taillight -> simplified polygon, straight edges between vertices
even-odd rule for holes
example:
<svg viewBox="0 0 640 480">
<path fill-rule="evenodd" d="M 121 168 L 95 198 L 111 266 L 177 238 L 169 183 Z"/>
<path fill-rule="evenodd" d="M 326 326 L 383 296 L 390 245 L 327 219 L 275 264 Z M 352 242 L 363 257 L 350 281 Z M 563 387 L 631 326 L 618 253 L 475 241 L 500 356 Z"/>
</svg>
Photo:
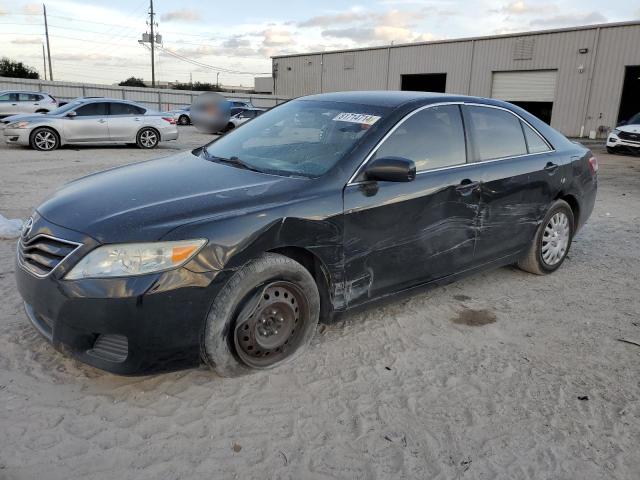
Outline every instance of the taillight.
<svg viewBox="0 0 640 480">
<path fill-rule="evenodd" d="M 173 125 L 176 124 L 176 120 L 174 118 L 170 117 L 162 117 L 162 119 Z"/>
<path fill-rule="evenodd" d="M 588 161 L 590 170 L 592 175 L 595 175 L 598 170 L 598 162 L 596 157 L 595 156 L 591 156 Z"/>
</svg>

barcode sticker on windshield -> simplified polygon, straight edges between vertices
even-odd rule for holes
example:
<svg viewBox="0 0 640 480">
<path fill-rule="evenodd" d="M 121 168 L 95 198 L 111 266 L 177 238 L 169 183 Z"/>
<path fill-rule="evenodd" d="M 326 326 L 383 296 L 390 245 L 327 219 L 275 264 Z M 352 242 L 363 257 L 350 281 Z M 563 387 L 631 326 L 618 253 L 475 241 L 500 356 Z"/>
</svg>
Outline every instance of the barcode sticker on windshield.
<svg viewBox="0 0 640 480">
<path fill-rule="evenodd" d="M 343 112 L 334 117 L 332 121 L 339 121 L 355 123 L 367 125 L 371 126 L 377 122 L 381 118 L 378 116 L 365 114 L 349 113 Z"/>
</svg>

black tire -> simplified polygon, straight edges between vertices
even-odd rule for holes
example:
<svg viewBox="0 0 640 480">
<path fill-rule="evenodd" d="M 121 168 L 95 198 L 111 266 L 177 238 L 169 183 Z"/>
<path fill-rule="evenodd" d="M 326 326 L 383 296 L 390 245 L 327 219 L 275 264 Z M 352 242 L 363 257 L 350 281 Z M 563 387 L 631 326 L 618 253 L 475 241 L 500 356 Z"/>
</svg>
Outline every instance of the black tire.
<svg viewBox="0 0 640 480">
<path fill-rule="evenodd" d="M 190 124 L 190 120 L 188 116 L 186 115 L 180 115 L 178 120 L 178 124 L 184 126 L 188 125 Z"/>
<path fill-rule="evenodd" d="M 534 274 L 543 275 L 551 273 L 558 269 L 564 261 L 569 251 L 575 230 L 575 221 L 572 209 L 564 200 L 557 200 L 550 207 L 544 219 L 538 228 L 531 245 L 527 253 L 517 264 L 520 269 Z M 561 240 L 562 236 L 554 238 L 550 231 L 553 231 L 552 225 L 552 221 L 558 218 L 562 219 L 566 217 L 566 226 L 568 230 L 568 238 L 566 244 Z M 559 226 L 560 230 L 564 228 Z"/>
<path fill-rule="evenodd" d="M 611 154 L 615 154 L 617 152 L 616 148 L 607 146 L 606 149 L 607 153 Z"/>
<path fill-rule="evenodd" d="M 56 131 L 47 127 L 41 127 L 34 129 L 30 136 L 30 146 L 34 149 L 40 151 L 52 151 L 56 149 L 60 146 L 60 137 Z"/>
<path fill-rule="evenodd" d="M 302 265 L 288 257 L 272 253 L 266 253 L 242 266 L 229 280 L 216 297 L 207 318 L 202 344 L 202 354 L 207 364 L 218 374 L 225 377 L 236 377 L 258 370 L 273 368 L 293 359 L 308 345 L 315 331 L 319 319 L 320 299 L 317 286 L 311 274 Z M 264 328 L 277 328 L 265 334 Z M 265 315 L 269 317 L 269 323 L 265 325 Z M 285 321 L 284 316 L 290 313 L 290 317 Z M 265 346 L 264 342 L 272 342 Z"/>
<path fill-rule="evenodd" d="M 138 133 L 136 137 L 136 144 L 139 148 L 144 149 L 152 149 L 157 147 L 159 143 L 160 139 L 160 135 L 158 131 L 153 128 L 146 127 L 141 129 Z"/>
<path fill-rule="evenodd" d="M 36 113 L 47 113 L 50 111 L 46 109 L 40 109 L 35 112 Z"/>
<path fill-rule="evenodd" d="M 226 133 L 234 129 L 235 127 L 235 125 L 233 123 L 229 122 L 224 129 L 223 132 Z"/>
</svg>

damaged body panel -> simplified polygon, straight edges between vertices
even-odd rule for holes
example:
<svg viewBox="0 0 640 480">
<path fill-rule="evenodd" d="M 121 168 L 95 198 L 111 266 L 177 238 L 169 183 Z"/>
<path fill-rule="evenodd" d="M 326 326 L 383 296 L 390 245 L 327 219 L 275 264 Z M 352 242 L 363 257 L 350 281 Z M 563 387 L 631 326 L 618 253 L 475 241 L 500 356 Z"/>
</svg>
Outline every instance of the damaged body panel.
<svg viewBox="0 0 640 480">
<path fill-rule="evenodd" d="M 16 278 L 30 320 L 56 347 L 91 365 L 120 374 L 141 374 L 194 366 L 202 360 L 202 340 L 208 313 L 222 288 L 249 262 L 268 251 L 287 256 L 304 266 L 312 275 L 319 290 L 321 315 L 324 319 L 370 301 L 418 286 L 441 283 L 481 269 L 513 262 L 526 252 L 554 200 L 565 199 L 574 211 L 577 229 L 583 225 L 594 206 L 597 180 L 589 150 L 571 142 L 520 108 L 496 100 L 409 92 L 343 92 L 306 97 L 283 104 L 204 147 L 162 159 L 116 168 L 71 182 L 38 207 L 18 244 Z M 112 257 L 123 255 L 120 245 L 169 245 L 190 239 L 201 245 L 173 267 L 126 275 L 100 276 L 89 270 L 77 273 L 78 265 L 100 248 L 113 248 Z M 122 269 L 136 263 L 127 258 Z"/>
</svg>

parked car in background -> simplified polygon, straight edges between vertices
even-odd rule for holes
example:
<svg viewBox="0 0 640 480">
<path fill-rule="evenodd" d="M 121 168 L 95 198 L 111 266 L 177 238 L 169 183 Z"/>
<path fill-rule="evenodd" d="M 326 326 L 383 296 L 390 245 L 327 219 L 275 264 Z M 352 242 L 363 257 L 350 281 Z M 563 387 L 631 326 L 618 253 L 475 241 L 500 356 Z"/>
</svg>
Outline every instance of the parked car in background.
<svg viewBox="0 0 640 480">
<path fill-rule="evenodd" d="M 628 121 L 622 123 L 612 130 L 608 136 L 606 144 L 607 151 L 610 153 L 616 153 L 624 151 L 628 151 L 635 154 L 640 154 L 640 112 L 631 117 Z"/>
<path fill-rule="evenodd" d="M 183 126 L 191 124 L 191 115 L 190 111 L 192 106 L 188 105 L 190 106 L 185 106 L 181 108 L 172 110 L 169 112 L 172 114 L 178 125 L 182 125 Z"/>
<path fill-rule="evenodd" d="M 228 123 L 223 131 L 227 132 L 258 116 L 266 110 L 259 108 L 253 107 L 251 108 L 246 108 L 242 109 L 236 114 L 231 116 Z"/>
<path fill-rule="evenodd" d="M 133 102 L 115 99 L 96 98 L 75 100 L 45 115 L 20 116 L 16 118 L 10 118 L 3 132 L 6 144 L 30 146 L 36 150 L 49 151 L 66 144 L 105 144 L 130 143 L 145 149 L 155 148 L 160 141 L 173 140 L 178 138 L 176 123 L 172 116 L 155 112 Z"/>
<path fill-rule="evenodd" d="M 269 369 L 290 360 L 312 340 L 319 319 L 328 320 L 348 310 L 416 287 L 448 283 L 475 272 L 517 263 L 523 270 L 544 276 L 557 270 L 566 258 L 575 234 L 586 222 L 594 208 L 597 186 L 597 161 L 588 149 L 573 142 L 521 108 L 494 99 L 404 91 L 330 93 L 304 97 L 281 104 L 206 146 L 160 159 L 121 167 L 74 181 L 53 193 L 30 217 L 17 249 L 16 280 L 28 317 L 36 329 L 58 349 L 96 367 L 120 374 L 141 374 L 197 366 L 203 361 L 223 376 L 237 376 L 256 369 Z M 530 285 L 540 292 L 541 280 Z"/>
<path fill-rule="evenodd" d="M 58 101 L 48 93 L 31 91 L 0 91 L 0 117 L 4 117 L 12 115 L 28 113 L 46 113 L 58 108 Z"/>
</svg>

